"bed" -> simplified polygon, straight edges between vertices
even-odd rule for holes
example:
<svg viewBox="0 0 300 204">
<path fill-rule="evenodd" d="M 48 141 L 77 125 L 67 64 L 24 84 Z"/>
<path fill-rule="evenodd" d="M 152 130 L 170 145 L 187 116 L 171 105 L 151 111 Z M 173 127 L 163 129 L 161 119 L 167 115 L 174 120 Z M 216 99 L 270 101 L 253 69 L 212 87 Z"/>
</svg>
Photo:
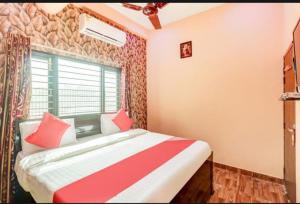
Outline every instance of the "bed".
<svg viewBox="0 0 300 204">
<path fill-rule="evenodd" d="M 16 154 L 15 166 L 16 182 L 15 199 L 33 198 L 35 202 L 156 202 L 206 202 L 209 198 L 213 191 L 212 182 L 212 151 L 207 143 L 199 140 L 193 141 L 164 134 L 155 133 L 142 129 L 131 129 L 131 130 L 106 136 L 98 134 L 78 139 L 76 143 L 53 149 L 43 151 L 29 155 L 24 155 L 21 149 L 17 149 Z M 167 146 L 162 145 L 171 145 L 190 142 L 168 158 L 162 159 Z M 139 176 L 135 176 L 140 172 L 134 173 L 137 169 L 135 165 L 127 165 L 137 161 L 138 170 L 144 169 L 144 173 Z M 98 178 L 96 186 L 90 183 Z M 101 199 L 94 199 L 102 193 Z M 146 167 L 149 162 L 154 167 Z M 84 182 L 89 178 L 90 182 Z M 19 139 L 15 138 L 17 144 Z M 160 164 L 156 163 L 161 160 Z"/>
</svg>

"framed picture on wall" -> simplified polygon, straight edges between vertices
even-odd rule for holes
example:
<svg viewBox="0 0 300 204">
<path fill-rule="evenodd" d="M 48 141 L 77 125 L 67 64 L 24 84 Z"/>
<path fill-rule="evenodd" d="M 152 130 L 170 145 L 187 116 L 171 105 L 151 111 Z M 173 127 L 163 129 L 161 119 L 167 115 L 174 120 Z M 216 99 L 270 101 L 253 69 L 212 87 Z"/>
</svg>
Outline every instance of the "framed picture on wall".
<svg viewBox="0 0 300 204">
<path fill-rule="evenodd" d="M 192 41 L 187 41 L 189 42 L 184 42 L 180 44 L 180 57 L 182 58 L 191 57 L 192 55 Z"/>
</svg>

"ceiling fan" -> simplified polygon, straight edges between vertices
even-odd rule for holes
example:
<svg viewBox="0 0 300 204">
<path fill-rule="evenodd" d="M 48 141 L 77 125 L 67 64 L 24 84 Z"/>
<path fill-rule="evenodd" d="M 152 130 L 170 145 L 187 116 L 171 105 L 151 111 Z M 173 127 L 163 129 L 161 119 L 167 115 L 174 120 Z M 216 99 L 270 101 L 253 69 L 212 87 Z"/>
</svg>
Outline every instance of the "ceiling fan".
<svg viewBox="0 0 300 204">
<path fill-rule="evenodd" d="M 155 29 L 160 29 L 161 27 L 161 25 L 159 19 L 157 15 L 158 11 L 158 8 L 161 9 L 165 6 L 166 6 L 167 3 L 160 3 L 156 2 L 158 3 L 147 3 L 147 5 L 143 7 L 138 5 L 136 5 L 129 3 L 122 3 L 124 7 L 138 11 L 142 11 L 144 15 L 148 16 L 148 17 Z"/>
</svg>

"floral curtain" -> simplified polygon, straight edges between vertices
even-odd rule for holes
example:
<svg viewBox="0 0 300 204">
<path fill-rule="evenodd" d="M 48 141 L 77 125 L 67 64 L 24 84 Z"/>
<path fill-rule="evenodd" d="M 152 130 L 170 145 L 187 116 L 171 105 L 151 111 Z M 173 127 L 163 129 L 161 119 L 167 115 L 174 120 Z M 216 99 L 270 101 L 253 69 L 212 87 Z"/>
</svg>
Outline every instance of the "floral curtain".
<svg viewBox="0 0 300 204">
<path fill-rule="evenodd" d="M 146 109 L 147 109 L 146 105 L 146 101 L 140 99 L 146 97 L 146 86 L 141 87 L 135 82 L 138 80 L 143 81 L 146 77 L 144 70 L 138 70 L 136 64 L 132 62 L 135 60 L 133 55 L 128 55 L 127 61 L 123 64 L 122 69 L 121 80 L 121 107 L 127 111 L 130 118 L 132 118 L 134 122 L 133 124 L 133 128 L 140 128 L 147 129 Z M 138 90 L 141 90 L 144 89 L 142 93 Z M 142 111 L 146 115 L 141 114 Z"/>
<path fill-rule="evenodd" d="M 5 65 L 4 69 L 0 71 L 0 90 L 1 94 L 0 101 L 0 129 L 1 133 L 0 138 L 0 156 L 1 160 L 0 167 L 0 186 L 1 188 L 0 201 L 4 203 L 11 201 L 11 196 L 14 156 L 14 127 L 13 127 L 15 119 L 20 118 L 26 118 L 29 112 L 29 108 L 31 85 L 30 56 L 31 58 L 30 38 L 17 34 L 8 33 L 6 40 L 5 49 L 6 50 Z"/>
<path fill-rule="evenodd" d="M 130 75 L 130 64 L 128 63 L 123 71 L 124 71 L 125 77 L 125 85 L 124 83 L 125 87 L 125 108 L 128 112 L 129 117 L 132 118 L 132 110 L 131 106 L 132 108 L 131 97 L 131 92 Z"/>
</svg>

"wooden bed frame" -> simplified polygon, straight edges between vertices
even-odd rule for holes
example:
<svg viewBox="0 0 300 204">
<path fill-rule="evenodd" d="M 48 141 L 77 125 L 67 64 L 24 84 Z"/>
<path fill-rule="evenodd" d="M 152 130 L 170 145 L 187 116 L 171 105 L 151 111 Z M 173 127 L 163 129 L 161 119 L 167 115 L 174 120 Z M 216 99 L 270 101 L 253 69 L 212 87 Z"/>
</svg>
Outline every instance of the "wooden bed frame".
<svg viewBox="0 0 300 204">
<path fill-rule="evenodd" d="M 207 203 L 210 197 L 214 192 L 213 185 L 213 152 L 209 157 L 196 172 L 185 185 L 176 195 L 171 202 L 172 203 Z"/>
<path fill-rule="evenodd" d="M 170 203 L 206 203 L 214 192 L 213 187 L 213 153 L 208 157 L 208 158 L 184 186 L 175 196 Z M 30 193 L 23 190 L 18 181 L 15 172 L 13 172 L 13 178 L 12 193 L 13 191 L 12 202 L 15 203 L 35 203 L 35 202 Z M 21 138 L 19 128 L 19 123 L 22 121 L 16 121 L 14 126 L 15 130 L 15 141 L 14 158 L 16 158 L 18 152 L 22 150 L 21 147 Z M 87 119 L 84 119 L 82 123 L 81 120 L 75 120 L 75 125 L 78 138 L 78 128 L 82 133 L 83 126 L 88 125 Z M 88 136 L 88 134 L 84 133 L 84 136 Z M 90 119 L 95 120 L 94 117 Z M 91 124 L 97 124 L 95 122 Z"/>
</svg>

